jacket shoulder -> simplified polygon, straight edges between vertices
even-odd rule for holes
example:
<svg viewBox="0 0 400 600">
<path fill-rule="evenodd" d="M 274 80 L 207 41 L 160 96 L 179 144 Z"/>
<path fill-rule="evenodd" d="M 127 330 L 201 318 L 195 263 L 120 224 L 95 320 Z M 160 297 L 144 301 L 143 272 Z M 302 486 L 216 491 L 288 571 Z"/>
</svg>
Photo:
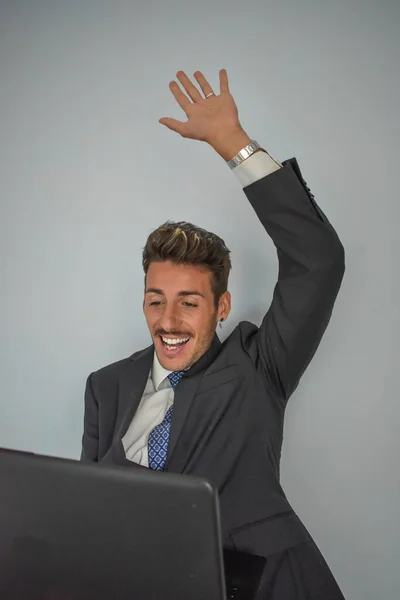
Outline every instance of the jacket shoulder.
<svg viewBox="0 0 400 600">
<path fill-rule="evenodd" d="M 227 338 L 224 344 L 228 351 L 231 349 L 236 353 L 239 346 L 246 354 L 247 354 L 254 358 L 251 348 L 259 330 L 259 327 L 254 323 L 247 321 L 240 321 Z"/>
<path fill-rule="evenodd" d="M 131 357 L 126 357 L 110 364 L 104 366 L 94 371 L 92 375 L 96 377 L 101 377 L 111 375 L 114 373 L 117 373 L 124 369 L 129 363 Z"/>
<path fill-rule="evenodd" d="M 124 358 L 100 368 L 92 373 L 92 376 L 98 379 L 117 377 L 127 368 L 133 364 L 131 363 L 145 357 L 154 347 L 150 346 L 138 351 L 128 357 Z"/>
</svg>

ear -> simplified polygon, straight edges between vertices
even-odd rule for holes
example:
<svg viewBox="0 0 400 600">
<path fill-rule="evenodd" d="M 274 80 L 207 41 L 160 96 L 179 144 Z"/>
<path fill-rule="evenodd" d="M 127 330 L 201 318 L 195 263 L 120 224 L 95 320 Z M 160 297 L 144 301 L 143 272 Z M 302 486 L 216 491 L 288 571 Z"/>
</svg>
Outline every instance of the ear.
<svg viewBox="0 0 400 600">
<path fill-rule="evenodd" d="M 231 295 L 229 291 L 225 291 L 221 296 L 219 301 L 218 310 L 218 322 L 221 318 L 225 321 L 226 321 L 230 313 L 231 309 Z"/>
</svg>

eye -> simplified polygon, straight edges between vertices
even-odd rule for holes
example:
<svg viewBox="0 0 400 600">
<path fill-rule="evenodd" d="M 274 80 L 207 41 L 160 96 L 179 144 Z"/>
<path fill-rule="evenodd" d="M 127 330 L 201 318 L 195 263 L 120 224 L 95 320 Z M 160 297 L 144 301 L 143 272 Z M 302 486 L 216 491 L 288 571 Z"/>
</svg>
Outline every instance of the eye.
<svg viewBox="0 0 400 600">
<path fill-rule="evenodd" d="M 152 301 L 151 303 L 150 301 L 150 306 L 159 306 L 161 303 L 161 301 Z"/>
<path fill-rule="evenodd" d="M 184 302 L 184 304 L 186 307 L 193 308 L 197 306 L 197 305 L 194 304 L 190 302 L 185 301 L 187 302 Z"/>
</svg>

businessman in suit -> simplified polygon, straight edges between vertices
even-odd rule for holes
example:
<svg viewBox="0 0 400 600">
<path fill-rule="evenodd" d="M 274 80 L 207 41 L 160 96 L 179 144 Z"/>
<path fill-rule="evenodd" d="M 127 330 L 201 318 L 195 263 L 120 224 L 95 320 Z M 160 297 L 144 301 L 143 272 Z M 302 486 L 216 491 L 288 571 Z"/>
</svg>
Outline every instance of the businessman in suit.
<svg viewBox="0 0 400 600">
<path fill-rule="evenodd" d="M 227 283 L 231 266 L 228 248 L 220 237 L 186 222 L 166 223 L 150 234 L 142 254 L 145 279 L 143 308 L 153 344 L 125 359 L 94 372 L 87 378 L 82 459 L 207 477 L 219 490 L 224 548 L 265 556 L 266 564 L 257 594 L 258 600 L 343 600 L 339 587 L 311 537 L 288 502 L 278 479 L 285 407 L 316 350 L 329 321 L 344 272 L 344 250 L 333 227 L 315 201 L 295 158 L 280 163 L 248 136 L 240 124 L 237 107 L 229 89 L 227 72 L 220 70 L 220 94 L 215 94 L 202 72 L 194 73 L 198 87 L 180 70 L 169 88 L 188 118 L 185 122 L 163 117 L 159 122 L 183 137 L 206 142 L 227 162 L 243 187 L 245 195 L 278 250 L 279 274 L 273 297 L 260 327 L 248 322 L 240 322 L 223 344 L 216 334 L 216 325 L 229 317 L 231 301 Z"/>
</svg>

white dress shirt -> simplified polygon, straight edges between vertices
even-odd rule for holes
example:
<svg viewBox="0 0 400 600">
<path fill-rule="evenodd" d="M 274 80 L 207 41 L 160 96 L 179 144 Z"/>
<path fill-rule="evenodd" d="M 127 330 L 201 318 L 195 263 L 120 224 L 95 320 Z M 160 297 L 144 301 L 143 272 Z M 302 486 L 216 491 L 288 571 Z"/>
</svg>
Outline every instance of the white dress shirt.
<svg viewBox="0 0 400 600">
<path fill-rule="evenodd" d="M 174 392 L 167 375 L 172 373 L 161 366 L 156 353 L 154 353 L 153 363 L 141 401 L 129 427 L 122 441 L 127 459 L 146 467 L 148 467 L 148 437 L 153 428 L 163 420 L 167 411 L 174 401 Z M 243 188 L 275 171 L 283 166 L 265 152 L 256 152 L 233 170 Z"/>
<path fill-rule="evenodd" d="M 153 363 L 141 401 L 130 425 L 122 441 L 127 459 L 144 466 L 148 467 L 148 449 L 147 447 L 149 434 L 153 428 L 159 424 L 164 418 L 165 414 L 174 401 L 174 391 L 169 381 L 168 376 L 171 372 L 163 368 L 159 361 L 156 353 L 154 353 Z"/>
</svg>

